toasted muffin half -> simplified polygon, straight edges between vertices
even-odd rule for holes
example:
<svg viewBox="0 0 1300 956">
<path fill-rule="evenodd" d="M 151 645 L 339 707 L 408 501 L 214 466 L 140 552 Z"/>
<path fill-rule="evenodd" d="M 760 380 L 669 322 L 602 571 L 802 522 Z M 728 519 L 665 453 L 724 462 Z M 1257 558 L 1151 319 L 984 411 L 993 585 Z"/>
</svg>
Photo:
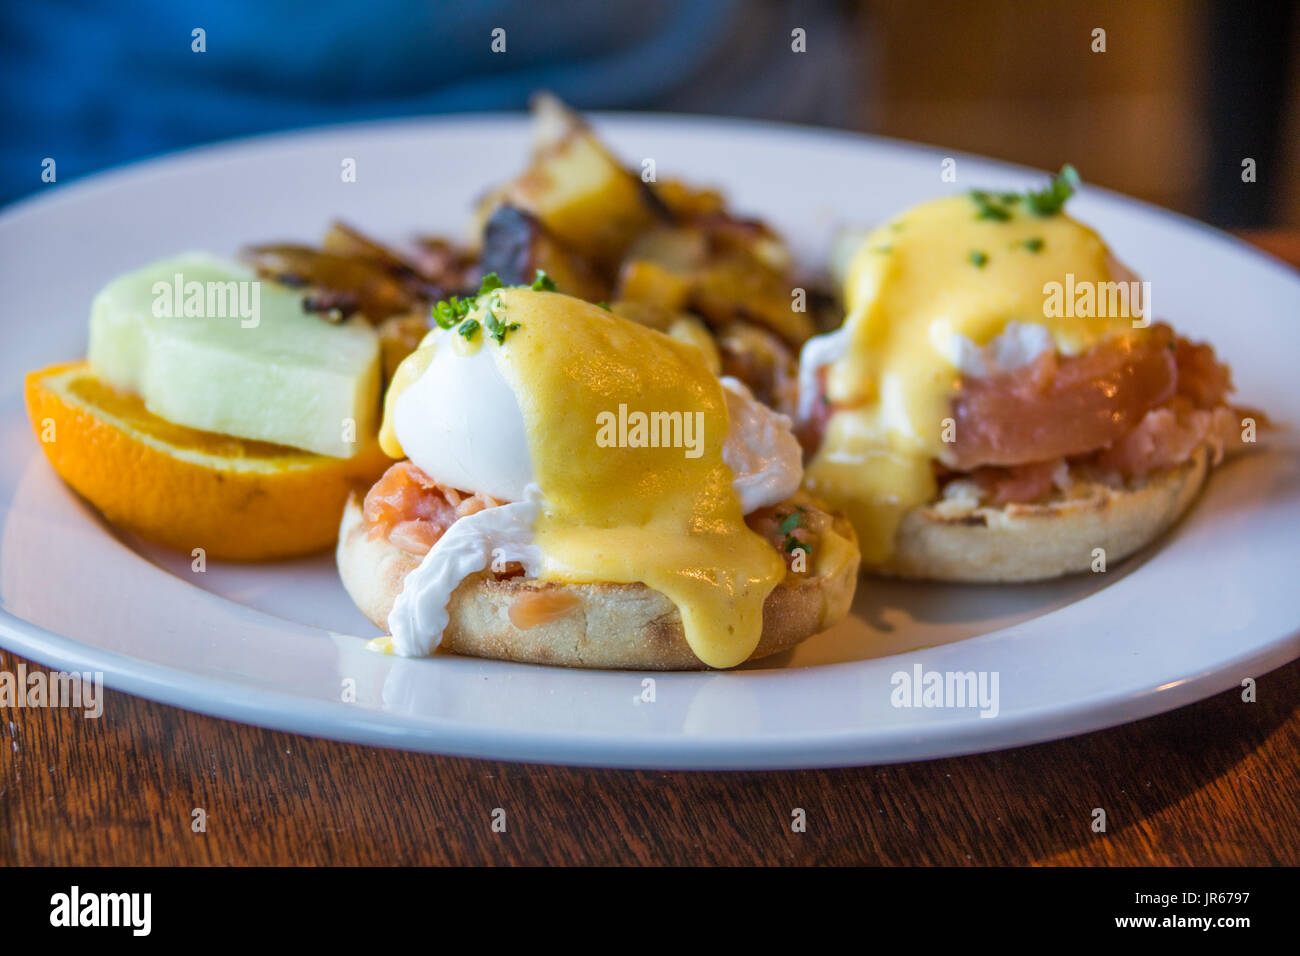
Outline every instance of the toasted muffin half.
<svg viewBox="0 0 1300 956">
<path fill-rule="evenodd" d="M 1103 549 L 1107 566 L 1134 554 L 1168 530 L 1189 508 L 1205 482 L 1209 468 L 1209 448 L 1201 447 L 1181 465 L 1157 471 L 1121 487 L 1092 482 L 1075 483 L 1068 494 L 1040 503 L 1020 503 L 992 506 L 964 500 L 941 500 L 907 511 L 897 531 L 894 553 L 888 561 L 865 570 L 910 579 L 974 583 L 1029 582 L 1092 569 L 1097 556 L 1095 549 Z"/>
<path fill-rule="evenodd" d="M 643 584 L 571 585 L 483 571 L 464 580 L 454 592 L 448 605 L 449 621 L 439 649 L 457 654 L 511 661 L 599 669 L 678 670 L 706 669 L 687 644 L 678 608 L 662 593 Z M 762 637 L 749 661 L 782 652 L 831 627 L 847 615 L 856 586 L 859 558 L 855 532 L 844 518 L 835 515 L 831 531 L 826 532 L 809 574 L 790 574 L 766 597 Z M 422 558 L 370 533 L 364 521 L 361 499 L 355 495 L 346 504 L 337 545 L 337 562 L 344 586 L 361 611 L 378 627 L 387 630 L 387 618 L 408 574 L 418 566 Z"/>
</svg>

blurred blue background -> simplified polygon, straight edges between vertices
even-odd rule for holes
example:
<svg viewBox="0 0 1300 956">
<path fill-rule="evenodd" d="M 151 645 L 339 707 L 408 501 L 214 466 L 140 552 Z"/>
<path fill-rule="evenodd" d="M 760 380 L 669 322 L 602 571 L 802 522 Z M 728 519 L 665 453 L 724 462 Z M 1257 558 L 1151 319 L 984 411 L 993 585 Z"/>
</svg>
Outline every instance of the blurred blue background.
<svg viewBox="0 0 1300 956">
<path fill-rule="evenodd" d="M 0 154 L 0 202 L 40 189 L 41 159 L 54 157 L 60 183 L 102 168 L 184 146 L 267 131 L 369 119 L 480 110 L 524 109 L 531 92 L 547 88 L 579 108 L 653 109 L 769 117 L 832 125 L 854 125 L 861 83 L 852 32 L 840 28 L 848 9 L 842 4 L 690 0 L 620 3 L 591 0 L 482 0 L 464 3 L 381 0 L 340 3 L 327 0 L 44 0 L 4 4 L 0 16 L 0 98 L 8 127 Z M 816 38 L 817 70 L 799 69 L 790 52 L 790 29 L 797 24 Z M 506 53 L 491 51 L 492 30 L 506 29 Z M 205 30 L 206 53 L 193 52 L 192 29 Z"/>
<path fill-rule="evenodd" d="M 1053 169 L 1069 160 L 1090 180 L 1230 227 L 1300 222 L 1300 5 L 1293 0 L 1072 0 L 1066 4 L 1013 0 L 367 0 L 9 0 L 0 6 L 0 204 L 42 189 L 42 160 L 54 158 L 60 184 L 101 169 L 186 146 L 263 132 L 369 119 L 523 108 L 531 92 L 547 88 L 580 109 L 641 109 L 755 117 L 874 131 Z M 1242 157 L 1258 161 L 1258 185 L 1240 180 Z M 506 54 L 491 52 L 491 34 L 506 29 Z M 806 54 L 791 51 L 792 28 L 807 35 Z M 1090 48 L 1097 27 L 1108 31 L 1105 53 Z M 192 52 L 193 29 L 204 29 L 206 52 Z"/>
</svg>

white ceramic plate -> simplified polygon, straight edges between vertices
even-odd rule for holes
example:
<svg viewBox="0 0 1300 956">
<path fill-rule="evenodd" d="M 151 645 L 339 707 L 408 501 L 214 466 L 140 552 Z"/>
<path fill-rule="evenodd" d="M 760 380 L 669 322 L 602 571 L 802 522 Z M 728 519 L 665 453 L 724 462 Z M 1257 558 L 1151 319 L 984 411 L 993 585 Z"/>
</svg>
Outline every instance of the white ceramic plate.
<svg viewBox="0 0 1300 956">
<path fill-rule="evenodd" d="M 260 567 L 214 566 L 193 574 L 188 560 L 119 536 L 58 481 L 34 441 L 21 405 L 23 372 L 84 354 L 89 301 L 97 289 L 121 271 L 187 248 L 233 253 L 244 243 L 276 239 L 316 240 L 334 216 L 394 240 L 418 231 L 460 234 L 473 196 L 521 167 L 528 142 L 523 118 L 497 116 L 333 128 L 191 151 L 46 190 L 0 215 L 0 453 L 0 643 L 53 667 L 104 672 L 108 685 L 182 707 L 289 731 L 433 752 L 519 760 L 638 767 L 767 768 L 901 761 L 1021 745 L 1133 720 L 1203 698 L 1300 655 L 1300 454 L 1286 431 L 1272 450 L 1230 464 L 1216 474 L 1190 517 L 1150 551 L 1104 573 L 1028 587 L 930 587 L 863 580 L 852 619 L 787 655 L 738 672 L 654 675 L 654 702 L 643 702 L 643 674 L 586 672 L 449 657 L 408 661 L 369 654 L 363 641 L 376 633 L 343 593 L 330 557 Z M 938 151 L 853 135 L 759 124 L 677 117 L 604 116 L 596 124 L 627 160 L 654 157 L 660 173 L 723 186 L 737 209 L 764 217 L 786 233 L 803 260 L 821 262 L 836 225 L 871 223 L 948 188 L 1025 188 L 1043 175 L 959 155 L 957 185 L 941 185 Z M 1151 281 L 1157 312 L 1194 337 L 1208 338 L 1232 365 L 1241 398 L 1285 422 L 1300 422 L 1300 276 L 1202 224 L 1087 187 L 1070 211 L 1100 228 L 1120 256 Z M 895 708 L 893 674 L 925 671 L 997 674 L 998 714 L 983 718 L 975 708 Z M 343 159 L 356 160 L 357 182 L 341 182 Z M 341 700 L 348 679 L 356 683 L 356 702 Z"/>
</svg>

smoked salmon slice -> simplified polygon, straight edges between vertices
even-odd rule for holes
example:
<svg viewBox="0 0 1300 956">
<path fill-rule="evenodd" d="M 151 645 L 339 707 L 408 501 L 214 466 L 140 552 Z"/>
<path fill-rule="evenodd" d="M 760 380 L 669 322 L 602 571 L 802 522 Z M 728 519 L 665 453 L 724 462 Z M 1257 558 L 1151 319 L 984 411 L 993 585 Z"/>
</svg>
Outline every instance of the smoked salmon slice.
<svg viewBox="0 0 1300 956">
<path fill-rule="evenodd" d="M 392 465 L 366 495 L 363 507 L 363 514 L 370 538 L 384 538 L 408 553 L 419 555 L 426 554 L 457 519 L 504 503 L 488 495 L 466 492 L 437 483 L 407 459 Z"/>
<path fill-rule="evenodd" d="M 1023 368 L 986 378 L 965 378 L 952 400 L 956 432 L 953 463 L 963 471 L 984 465 L 1015 466 L 1079 455 L 1105 447 L 1136 427 L 1148 411 L 1173 397 L 1177 389 L 1178 369 L 1172 332 L 1163 325 L 1141 339 L 1125 338 L 1107 342 L 1077 357 L 1061 357 L 1049 350 Z"/>
</svg>

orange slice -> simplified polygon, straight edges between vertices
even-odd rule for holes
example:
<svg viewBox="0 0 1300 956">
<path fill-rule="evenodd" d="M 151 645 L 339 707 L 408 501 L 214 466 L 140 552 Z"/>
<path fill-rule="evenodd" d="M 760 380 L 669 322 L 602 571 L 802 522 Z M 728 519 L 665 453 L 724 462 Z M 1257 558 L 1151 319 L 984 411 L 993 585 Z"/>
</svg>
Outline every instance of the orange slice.
<svg viewBox="0 0 1300 956">
<path fill-rule="evenodd" d="M 306 554 L 333 546 L 344 504 L 351 490 L 363 489 L 377 479 L 391 462 L 373 439 L 352 459 L 338 459 L 262 442 L 244 440 L 172 424 L 150 413 L 139 398 L 114 389 L 97 379 L 86 362 L 53 366 L 27 374 L 25 388 L 27 408 L 35 433 L 56 472 L 110 521 L 149 539 L 191 553 L 198 547 L 211 559 L 258 561 Z"/>
</svg>

